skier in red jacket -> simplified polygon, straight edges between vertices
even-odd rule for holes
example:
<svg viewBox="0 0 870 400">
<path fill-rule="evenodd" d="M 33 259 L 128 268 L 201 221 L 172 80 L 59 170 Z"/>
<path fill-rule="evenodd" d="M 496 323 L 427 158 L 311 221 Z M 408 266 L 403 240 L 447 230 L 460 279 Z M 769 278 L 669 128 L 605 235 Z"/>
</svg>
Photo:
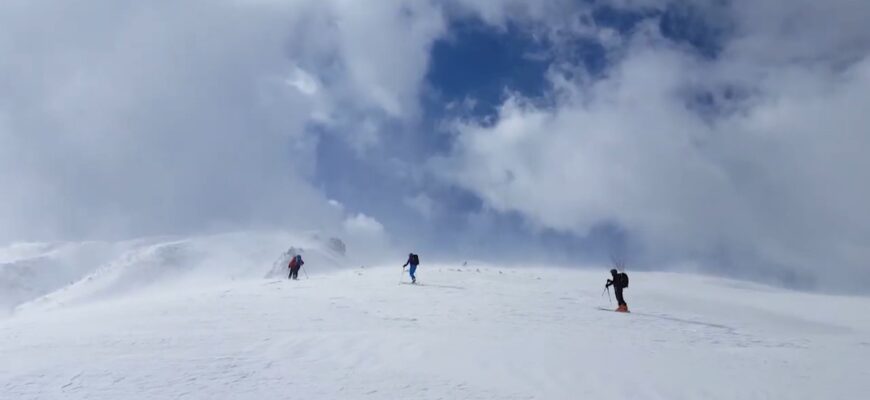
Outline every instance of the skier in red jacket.
<svg viewBox="0 0 870 400">
<path fill-rule="evenodd" d="M 288 266 L 290 270 L 289 279 L 296 280 L 298 279 L 298 272 L 304 263 L 302 259 L 301 255 L 295 255 L 291 260 Z"/>
</svg>

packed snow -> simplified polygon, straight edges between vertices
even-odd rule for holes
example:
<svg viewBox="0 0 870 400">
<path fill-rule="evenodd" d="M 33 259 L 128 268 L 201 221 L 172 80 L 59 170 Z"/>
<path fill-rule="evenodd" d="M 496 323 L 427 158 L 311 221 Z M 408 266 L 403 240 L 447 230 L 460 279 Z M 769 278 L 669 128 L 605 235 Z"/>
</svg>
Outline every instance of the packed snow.
<svg viewBox="0 0 870 400">
<path fill-rule="evenodd" d="M 399 258 L 393 266 L 366 267 L 352 262 L 340 241 L 309 236 L 231 234 L 187 239 L 169 238 L 109 244 L 21 244 L 0 250 L 0 281 L 8 314 L 0 319 L 0 399 L 642 399 L 864 399 L 870 380 L 870 318 L 868 298 L 809 294 L 736 281 L 685 274 L 629 272 L 632 285 L 625 291 L 631 314 L 614 313 L 603 287 L 609 268 L 512 268 L 472 263 L 468 265 L 430 264 L 422 253 L 417 285 L 410 285 Z M 307 260 L 299 281 L 287 281 L 285 261 L 298 252 Z"/>
</svg>

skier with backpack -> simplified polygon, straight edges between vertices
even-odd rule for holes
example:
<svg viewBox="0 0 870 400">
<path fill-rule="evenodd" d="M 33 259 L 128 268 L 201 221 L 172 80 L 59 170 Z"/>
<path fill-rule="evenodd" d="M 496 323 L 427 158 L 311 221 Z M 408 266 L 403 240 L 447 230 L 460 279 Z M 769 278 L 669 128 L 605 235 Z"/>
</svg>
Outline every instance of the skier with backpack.
<svg viewBox="0 0 870 400">
<path fill-rule="evenodd" d="M 290 261 L 288 266 L 290 270 L 289 277 L 287 278 L 294 280 L 298 280 L 298 273 L 304 263 L 301 256 L 297 254 Z"/>
<path fill-rule="evenodd" d="M 607 279 L 605 287 L 608 288 L 613 285 L 616 299 L 618 303 L 618 308 L 614 311 L 621 312 L 629 312 L 628 308 L 623 296 L 623 289 L 628 288 L 629 282 L 628 276 L 625 272 L 620 273 L 615 269 L 611 269 L 610 272 L 613 279 Z"/>
<path fill-rule="evenodd" d="M 415 274 L 417 267 L 419 264 L 419 256 L 413 253 L 410 253 L 406 262 L 403 266 L 403 271 L 406 267 L 410 266 L 409 270 L 410 276 L 412 280 L 412 284 L 416 284 L 416 279 Z"/>
</svg>

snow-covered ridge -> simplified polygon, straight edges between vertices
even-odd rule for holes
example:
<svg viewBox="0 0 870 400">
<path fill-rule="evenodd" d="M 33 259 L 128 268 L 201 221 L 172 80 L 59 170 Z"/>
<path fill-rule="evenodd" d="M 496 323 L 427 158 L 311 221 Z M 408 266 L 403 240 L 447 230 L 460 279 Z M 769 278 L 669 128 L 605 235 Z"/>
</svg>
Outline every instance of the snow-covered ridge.
<svg viewBox="0 0 870 400">
<path fill-rule="evenodd" d="M 134 247 L 135 243 L 80 242 L 78 243 L 18 243 L 0 248 L 0 314 L 8 311 L 16 305 L 42 296 L 77 281 L 92 271 L 98 266 L 109 261 Z"/>
<path fill-rule="evenodd" d="M 211 283 L 229 280 L 260 278 L 284 275 L 289 254 L 301 253 L 306 260 L 307 272 L 316 274 L 340 268 L 344 262 L 344 243 L 339 239 L 321 237 L 315 234 L 263 233 L 242 232 L 217 235 L 182 238 L 156 238 L 122 242 L 44 243 L 14 244 L 0 249 L 0 309 L 18 309 L 51 308 L 59 305 L 120 296 L 144 290 L 158 290 L 172 286 Z"/>
<path fill-rule="evenodd" d="M 5 399 L 327 399 L 506 399 L 864 399 L 870 353 L 870 325 L 869 298 L 810 294 L 687 274 L 635 272 L 626 295 L 632 314 L 614 313 L 602 288 L 608 269 L 593 270 L 439 265 L 426 262 L 417 272 L 422 285 L 399 284 L 400 267 L 345 268 L 289 282 L 285 277 L 223 281 L 215 285 L 168 286 L 126 297 L 37 312 L 24 312 L 0 321 L 0 352 L 11 368 L 0 368 L 0 398 Z M 196 251 L 167 243 L 151 250 L 161 257 L 187 259 Z"/>
</svg>

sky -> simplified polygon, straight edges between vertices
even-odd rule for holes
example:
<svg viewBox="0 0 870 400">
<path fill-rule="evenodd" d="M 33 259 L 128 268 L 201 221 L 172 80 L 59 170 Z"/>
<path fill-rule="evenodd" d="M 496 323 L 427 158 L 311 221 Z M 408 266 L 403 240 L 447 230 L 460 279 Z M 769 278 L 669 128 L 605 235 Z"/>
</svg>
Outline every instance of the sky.
<svg viewBox="0 0 870 400">
<path fill-rule="evenodd" d="M 870 293 L 870 158 L 863 153 L 870 147 L 870 3 L 856 0 L 573 0 L 376 0 L 248 0 L 132 1 L 5 0 L 0 9 L 0 241 L 106 239 L 258 229 L 316 230 L 400 249 L 452 258 L 571 265 L 605 261 L 614 254 L 635 270 L 693 270 L 802 289 L 850 293 Z"/>
</svg>

